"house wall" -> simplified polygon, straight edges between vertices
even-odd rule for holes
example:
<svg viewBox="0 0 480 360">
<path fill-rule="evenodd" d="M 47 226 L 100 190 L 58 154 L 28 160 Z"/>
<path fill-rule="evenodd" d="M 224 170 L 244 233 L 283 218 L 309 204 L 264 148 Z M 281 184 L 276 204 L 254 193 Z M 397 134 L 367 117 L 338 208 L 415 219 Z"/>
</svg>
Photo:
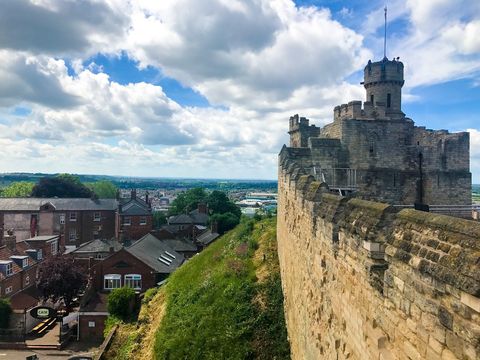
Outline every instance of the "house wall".
<svg viewBox="0 0 480 360">
<path fill-rule="evenodd" d="M 123 216 L 119 216 L 120 220 L 120 228 L 124 235 L 125 239 L 130 240 L 137 240 L 141 238 L 151 232 L 153 228 L 153 215 L 139 216 L 125 216 L 121 215 Z M 128 217 L 132 220 L 130 225 L 124 225 L 124 217 Z M 141 218 L 146 218 L 146 224 L 142 225 L 140 222 Z"/>
<path fill-rule="evenodd" d="M 322 192 L 319 184 L 310 177 L 302 175 L 290 165 L 288 172 L 282 165 L 287 162 L 284 158 L 279 169 L 278 246 L 287 325 L 293 359 L 480 359 L 480 269 L 477 264 L 480 253 L 480 223 L 407 209 L 397 213 L 389 205 L 356 199 L 350 200 Z"/>
<path fill-rule="evenodd" d="M 103 339 L 103 334 L 105 327 L 105 322 L 108 316 L 107 314 L 97 313 L 81 313 L 79 317 L 79 328 L 80 326 L 79 336 L 81 341 L 98 341 Z"/>
<path fill-rule="evenodd" d="M 94 279 L 94 285 L 96 290 L 103 290 L 104 284 L 104 275 L 109 274 L 120 274 L 122 278 L 121 286 L 124 286 L 124 275 L 129 274 L 138 274 L 142 275 L 142 287 L 141 292 L 156 286 L 156 277 L 152 269 L 141 261 L 130 254 L 126 250 L 122 249 L 121 250 L 92 267 L 91 273 Z"/>
</svg>

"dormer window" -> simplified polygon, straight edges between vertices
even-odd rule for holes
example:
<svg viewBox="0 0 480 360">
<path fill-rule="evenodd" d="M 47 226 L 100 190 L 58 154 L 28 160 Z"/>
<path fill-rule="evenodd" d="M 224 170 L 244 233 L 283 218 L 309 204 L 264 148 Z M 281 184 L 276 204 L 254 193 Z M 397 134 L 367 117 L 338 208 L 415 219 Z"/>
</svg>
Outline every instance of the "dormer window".
<svg viewBox="0 0 480 360">
<path fill-rule="evenodd" d="M 13 273 L 13 263 L 11 262 L 6 264 L 6 276 L 11 276 Z"/>
<path fill-rule="evenodd" d="M 22 268 L 25 268 L 29 266 L 29 263 L 28 258 L 24 258 L 26 259 L 23 259 L 22 264 Z"/>
</svg>

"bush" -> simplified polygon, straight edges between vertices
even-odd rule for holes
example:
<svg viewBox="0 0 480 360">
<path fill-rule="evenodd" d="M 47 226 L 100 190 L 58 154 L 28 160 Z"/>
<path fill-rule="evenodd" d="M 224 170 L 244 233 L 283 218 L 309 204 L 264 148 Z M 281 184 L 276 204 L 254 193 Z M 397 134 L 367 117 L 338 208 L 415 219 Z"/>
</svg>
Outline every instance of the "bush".
<svg viewBox="0 0 480 360">
<path fill-rule="evenodd" d="M 9 300 L 5 299 L 0 299 L 0 328 L 8 328 L 10 316 L 12 312 L 12 308 L 11 308 Z"/>
<path fill-rule="evenodd" d="M 117 317 L 123 320 L 127 320 L 133 313 L 133 308 L 135 297 L 135 291 L 131 288 L 123 287 L 118 289 L 114 289 L 109 295 L 107 301 L 107 307 L 110 315 Z"/>
</svg>

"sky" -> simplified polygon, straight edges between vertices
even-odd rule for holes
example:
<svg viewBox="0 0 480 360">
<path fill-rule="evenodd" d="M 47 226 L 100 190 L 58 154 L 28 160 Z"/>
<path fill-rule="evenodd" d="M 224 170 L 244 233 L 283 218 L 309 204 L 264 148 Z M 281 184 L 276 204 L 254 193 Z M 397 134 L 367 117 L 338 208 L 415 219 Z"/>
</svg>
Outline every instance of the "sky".
<svg viewBox="0 0 480 360">
<path fill-rule="evenodd" d="M 383 56 L 384 1 L 343 0 L 131 0 L 2 0 L 0 12 L 0 172 L 61 172 L 131 176 L 272 179 L 277 176 L 277 155 L 283 144 L 288 143 L 288 118 L 297 113 L 319 126 L 332 122 L 334 105 L 364 99 L 364 90 L 360 84 L 363 68 L 369 59 L 380 60 Z M 405 85 L 403 89 L 403 111 L 421 127 L 471 132 L 471 168 L 474 183 L 480 181 L 480 0 L 389 0 L 387 57 L 399 57 L 405 65 Z"/>
</svg>

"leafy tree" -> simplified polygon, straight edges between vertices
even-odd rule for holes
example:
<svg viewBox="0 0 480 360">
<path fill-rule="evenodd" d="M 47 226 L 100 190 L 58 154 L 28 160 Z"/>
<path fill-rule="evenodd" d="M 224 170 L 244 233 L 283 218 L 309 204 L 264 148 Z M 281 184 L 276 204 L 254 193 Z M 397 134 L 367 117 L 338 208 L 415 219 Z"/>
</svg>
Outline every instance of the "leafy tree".
<svg viewBox="0 0 480 360">
<path fill-rule="evenodd" d="M 2 190 L 2 196 L 5 197 L 29 197 L 35 184 L 32 182 L 20 181 L 18 182 L 13 182 L 8 186 Z"/>
<path fill-rule="evenodd" d="M 77 294 L 86 284 L 86 275 L 84 270 L 75 262 L 73 256 L 60 255 L 48 258 L 39 265 L 38 274 L 37 286 L 45 300 L 50 299 L 55 302 L 56 301 L 62 299 L 67 309 L 71 306 L 72 300 Z"/>
<path fill-rule="evenodd" d="M 74 198 L 87 198 L 94 197 L 94 193 L 91 190 L 81 183 L 78 177 L 68 174 L 63 174 L 53 177 L 46 177 L 39 180 L 38 184 L 35 185 L 32 191 L 32 197 L 52 197 L 67 198 L 71 197 Z"/>
<path fill-rule="evenodd" d="M 168 223 L 166 217 L 164 213 L 160 211 L 156 211 L 154 212 L 153 213 L 153 227 L 157 229 L 161 227 L 161 225 Z"/>
<path fill-rule="evenodd" d="M 233 229 L 235 226 L 239 224 L 240 220 L 240 218 L 234 214 L 227 212 L 228 213 L 220 214 L 213 214 L 210 218 L 210 223 L 212 223 L 216 222 L 218 227 L 218 234 L 222 234 L 229 230 Z"/>
<path fill-rule="evenodd" d="M 0 328 L 8 328 L 10 316 L 12 312 L 12 307 L 11 309 L 10 303 L 8 299 L 0 299 Z"/>
<path fill-rule="evenodd" d="M 132 288 L 126 287 L 116 289 L 112 290 L 107 299 L 107 309 L 110 314 L 123 320 L 127 320 L 132 313 L 134 302 L 135 296 L 135 292 Z"/>
<path fill-rule="evenodd" d="M 112 199 L 116 197 L 118 189 L 111 181 L 103 180 L 94 182 L 90 183 L 85 184 L 90 190 L 94 192 L 97 198 L 105 199 L 108 198 Z"/>
<path fill-rule="evenodd" d="M 210 193 L 207 198 L 207 202 L 209 210 L 214 214 L 219 214 L 230 213 L 240 218 L 241 214 L 240 208 L 231 201 L 228 197 L 225 192 L 215 190 Z"/>
<path fill-rule="evenodd" d="M 199 202 L 205 202 L 207 198 L 207 194 L 203 188 L 192 188 L 183 193 L 179 194 L 176 199 L 172 201 L 171 206 L 169 210 L 169 215 L 175 215 L 192 211 L 197 207 Z"/>
</svg>

